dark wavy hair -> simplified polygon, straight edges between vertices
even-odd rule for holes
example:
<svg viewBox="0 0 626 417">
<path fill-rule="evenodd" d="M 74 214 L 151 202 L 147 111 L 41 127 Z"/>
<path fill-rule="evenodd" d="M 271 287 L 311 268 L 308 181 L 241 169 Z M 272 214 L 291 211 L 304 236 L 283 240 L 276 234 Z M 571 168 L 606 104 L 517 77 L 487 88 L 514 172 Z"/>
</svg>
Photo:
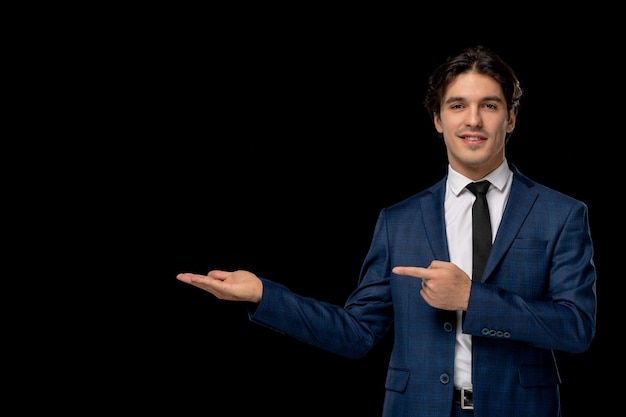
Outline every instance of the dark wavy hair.
<svg viewBox="0 0 626 417">
<path fill-rule="evenodd" d="M 492 50 L 482 45 L 466 48 L 455 55 L 448 57 L 446 61 L 436 68 L 428 79 L 428 85 L 424 105 L 430 116 L 440 114 L 442 99 L 449 84 L 460 74 L 472 71 L 491 77 L 501 85 L 506 100 L 507 110 L 516 115 L 519 109 L 522 90 L 519 80 L 511 67 L 497 54 Z"/>
</svg>

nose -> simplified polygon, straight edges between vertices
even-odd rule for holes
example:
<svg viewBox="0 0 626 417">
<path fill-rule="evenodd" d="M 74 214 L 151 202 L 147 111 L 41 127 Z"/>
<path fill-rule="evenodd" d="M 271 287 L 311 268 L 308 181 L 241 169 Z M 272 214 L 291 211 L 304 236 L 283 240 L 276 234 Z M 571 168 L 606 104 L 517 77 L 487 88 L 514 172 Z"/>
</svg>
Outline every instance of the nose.
<svg viewBox="0 0 626 417">
<path fill-rule="evenodd" d="M 466 114 L 467 117 L 466 122 L 467 126 L 476 127 L 482 127 L 482 119 L 480 113 L 479 108 L 475 106 L 470 106 L 467 111 Z"/>
</svg>

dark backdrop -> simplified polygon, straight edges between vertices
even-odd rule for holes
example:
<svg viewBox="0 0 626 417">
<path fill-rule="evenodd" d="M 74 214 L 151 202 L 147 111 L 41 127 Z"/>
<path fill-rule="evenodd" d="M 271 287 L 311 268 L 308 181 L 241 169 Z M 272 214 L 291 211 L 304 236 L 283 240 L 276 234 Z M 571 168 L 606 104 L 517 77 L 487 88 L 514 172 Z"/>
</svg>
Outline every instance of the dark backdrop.
<svg viewBox="0 0 626 417">
<path fill-rule="evenodd" d="M 99 340 L 109 353 L 101 363 L 102 372 L 116 375 L 111 399 L 129 399 L 129 408 L 146 411 L 167 408 L 179 415 L 246 415 L 250 413 L 291 416 L 300 414 L 380 416 L 390 341 L 386 341 L 363 360 L 349 360 L 318 350 L 248 322 L 244 304 L 219 301 L 209 294 L 177 281 L 174 276 L 183 270 L 204 273 L 212 269 L 247 269 L 288 286 L 298 293 L 341 305 L 355 285 L 380 209 L 409 196 L 439 180 L 446 171 L 445 150 L 421 104 L 428 74 L 440 61 L 463 46 L 480 43 L 493 47 L 515 68 L 525 90 L 515 132 L 508 146 L 507 157 L 531 178 L 588 203 L 598 271 L 598 335 L 589 352 L 576 355 L 560 354 L 565 416 L 575 415 L 582 400 L 594 406 L 617 400 L 608 393 L 595 390 L 604 379 L 599 361 L 612 354 L 607 321 L 609 307 L 617 301 L 616 284 L 609 281 L 608 231 L 616 227 L 607 191 L 585 186 L 596 181 L 609 181 L 612 166 L 606 116 L 607 68 L 612 64 L 597 39 L 591 44 L 557 34 L 536 43 L 526 36 L 497 40 L 498 34 L 441 40 L 438 33 L 421 34 L 388 25 L 385 30 L 357 25 L 336 29 L 323 24 L 248 25 L 234 21 L 217 31 L 211 25 L 154 23 L 127 42 L 114 71 L 123 74 L 125 91 L 114 111 L 117 120 L 132 120 L 120 142 L 122 150 L 108 168 L 123 167 L 121 202 L 108 211 L 115 218 L 102 232 L 115 234 L 114 259 L 126 262 L 106 279 L 114 288 L 110 307 L 130 312 L 121 319 L 110 313 L 111 336 Z"/>
</svg>

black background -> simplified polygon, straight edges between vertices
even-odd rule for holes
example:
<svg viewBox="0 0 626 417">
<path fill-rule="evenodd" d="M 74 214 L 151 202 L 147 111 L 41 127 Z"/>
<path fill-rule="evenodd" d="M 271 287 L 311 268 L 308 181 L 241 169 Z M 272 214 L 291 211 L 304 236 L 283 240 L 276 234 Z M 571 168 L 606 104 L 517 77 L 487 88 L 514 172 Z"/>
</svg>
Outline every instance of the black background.
<svg viewBox="0 0 626 417">
<path fill-rule="evenodd" d="M 245 269 L 287 285 L 298 293 L 341 305 L 355 286 L 379 210 L 409 196 L 439 180 L 446 173 L 446 154 L 422 105 L 427 76 L 438 63 L 462 47 L 481 43 L 496 49 L 516 70 L 525 92 L 515 131 L 507 147 L 507 158 L 531 178 L 588 203 L 598 276 L 598 334 L 589 351 L 578 355 L 560 353 L 564 416 L 576 415 L 582 401 L 597 405 L 616 402 L 610 388 L 594 391 L 607 380 L 599 361 L 614 354 L 608 326 L 608 310 L 617 303 L 617 283 L 609 281 L 609 233 L 618 225 L 612 190 L 615 174 L 607 97 L 614 87 L 610 74 L 615 60 L 606 50 L 613 38 L 584 32 L 543 34 L 540 26 L 514 37 L 503 27 L 468 32 L 463 25 L 451 29 L 415 30 L 392 21 L 315 19 L 255 20 L 255 14 L 183 18 L 161 11 L 157 18 L 146 14 L 132 32 L 119 36 L 113 29 L 95 43 L 100 52 L 112 44 L 99 65 L 98 90 L 110 103 L 98 119 L 96 138 L 99 149 L 81 162 L 87 169 L 101 172 L 90 184 L 96 190 L 89 203 L 99 207 L 98 226 L 78 233 L 101 239 L 106 249 L 82 248 L 99 259 L 89 267 L 105 272 L 100 292 L 80 299 L 88 307 L 98 299 L 98 312 L 84 328 L 85 336 L 75 351 L 99 352 L 81 361 L 76 382 L 100 376 L 110 381 L 106 389 L 84 389 L 98 407 L 136 411 L 170 410 L 178 415 L 244 415 L 250 413 L 291 416 L 300 414 L 380 416 L 390 341 L 386 340 L 363 360 L 349 360 L 318 350 L 249 322 L 244 304 L 223 301 L 174 279 L 179 271 L 205 273 L 212 269 Z M 605 187 L 587 188 L 596 181 Z M 542 35 L 539 42 L 530 33 Z"/>
</svg>

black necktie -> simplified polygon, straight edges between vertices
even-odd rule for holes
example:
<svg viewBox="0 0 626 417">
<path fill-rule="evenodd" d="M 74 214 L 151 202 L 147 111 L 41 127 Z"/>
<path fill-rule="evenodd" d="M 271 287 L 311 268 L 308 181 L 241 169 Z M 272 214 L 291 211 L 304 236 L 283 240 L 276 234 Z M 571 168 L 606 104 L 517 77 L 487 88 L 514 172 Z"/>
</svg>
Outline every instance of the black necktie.
<svg viewBox="0 0 626 417">
<path fill-rule="evenodd" d="M 485 180 L 471 183 L 466 186 L 472 193 L 476 195 L 476 199 L 473 205 L 472 210 L 473 251 L 473 265 L 472 280 L 481 281 L 484 268 L 491 249 L 492 241 L 492 236 L 490 218 L 486 194 L 490 185 L 490 181 Z"/>
</svg>

